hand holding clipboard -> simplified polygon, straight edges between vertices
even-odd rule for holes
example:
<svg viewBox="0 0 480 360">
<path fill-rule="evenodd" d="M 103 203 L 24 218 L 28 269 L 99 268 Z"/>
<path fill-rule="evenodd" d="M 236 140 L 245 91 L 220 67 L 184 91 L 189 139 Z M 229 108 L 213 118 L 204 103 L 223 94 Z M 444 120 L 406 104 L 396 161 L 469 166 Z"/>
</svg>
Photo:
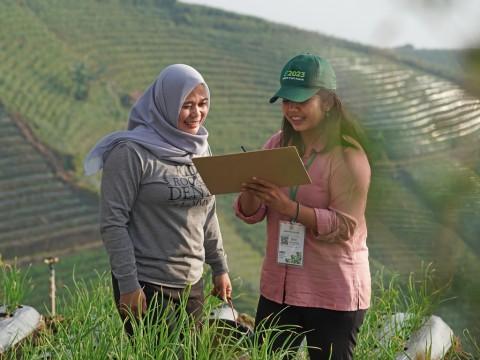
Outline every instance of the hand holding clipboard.
<svg viewBox="0 0 480 360">
<path fill-rule="evenodd" d="M 193 161 L 199 173 L 209 190 L 213 194 L 235 193 L 241 191 L 242 184 L 248 181 L 254 177 L 264 179 L 281 187 L 310 184 L 311 180 L 295 147 L 291 146 L 287 147 L 222 155 L 194 158 Z"/>
</svg>

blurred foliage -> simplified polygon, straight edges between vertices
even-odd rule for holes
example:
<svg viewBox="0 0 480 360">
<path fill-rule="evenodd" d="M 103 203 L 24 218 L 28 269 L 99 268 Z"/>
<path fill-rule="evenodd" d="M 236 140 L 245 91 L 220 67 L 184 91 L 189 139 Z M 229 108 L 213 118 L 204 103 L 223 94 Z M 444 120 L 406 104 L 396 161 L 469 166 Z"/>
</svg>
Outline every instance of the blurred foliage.
<svg viewBox="0 0 480 360">
<path fill-rule="evenodd" d="M 467 85 L 476 95 L 480 97 L 480 44 L 479 47 L 474 49 L 470 49 L 466 51 L 466 54 L 464 58 L 467 76 Z"/>
</svg>

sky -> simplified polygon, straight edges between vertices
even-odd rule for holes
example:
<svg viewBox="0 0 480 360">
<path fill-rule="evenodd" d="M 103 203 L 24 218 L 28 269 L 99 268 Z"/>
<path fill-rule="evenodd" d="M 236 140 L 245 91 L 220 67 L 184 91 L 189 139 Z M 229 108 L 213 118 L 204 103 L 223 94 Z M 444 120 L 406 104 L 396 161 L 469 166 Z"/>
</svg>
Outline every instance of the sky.
<svg viewBox="0 0 480 360">
<path fill-rule="evenodd" d="M 480 46 L 480 0 L 297 0 L 293 1 L 275 0 L 180 0 L 183 2 L 201 4 L 239 13 L 256 16 L 272 21 L 314 31 L 367 45 L 382 47 L 394 47 L 409 44 L 418 48 L 441 49 L 449 49 Z"/>
</svg>

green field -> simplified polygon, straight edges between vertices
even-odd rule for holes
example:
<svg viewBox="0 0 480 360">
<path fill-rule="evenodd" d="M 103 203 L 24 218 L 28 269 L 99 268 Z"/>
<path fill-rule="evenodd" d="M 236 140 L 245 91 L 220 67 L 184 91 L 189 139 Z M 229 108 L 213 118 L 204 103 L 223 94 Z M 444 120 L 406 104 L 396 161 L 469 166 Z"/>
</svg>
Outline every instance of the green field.
<svg viewBox="0 0 480 360">
<path fill-rule="evenodd" d="M 4 258 L 36 263 L 32 270 L 37 288 L 31 300 L 37 305 L 47 299 L 47 267 L 37 262 L 45 256 L 57 254 L 62 258 L 58 268 L 59 284 L 71 284 L 72 268 L 78 277 L 91 277 L 108 269 L 107 258 L 99 245 L 97 196 L 99 177 L 85 178 L 82 173 L 82 162 L 86 153 L 97 140 L 110 131 L 124 128 L 133 97 L 147 87 L 163 67 L 172 63 L 189 63 L 203 74 L 211 89 L 212 105 L 206 125 L 210 133 L 210 143 L 215 154 L 238 152 L 241 144 L 249 149 L 258 149 L 281 124 L 280 106 L 267 103 L 277 86 L 279 70 L 288 58 L 301 51 L 318 53 L 330 59 L 337 73 L 340 94 L 346 105 L 365 127 L 369 138 L 373 172 L 367 214 L 371 261 L 405 276 L 421 267 L 421 263 L 434 263 L 437 284 L 451 283 L 448 301 L 437 309 L 458 334 L 467 326 L 476 336 L 480 336 L 480 283 L 474 275 L 480 272 L 480 224 L 477 220 L 480 209 L 480 100 L 437 71 L 429 73 L 428 66 L 416 67 L 413 62 L 382 55 L 381 51 L 299 29 L 210 8 L 160 0 L 22 0 L 3 0 L 0 4 L 0 252 Z M 244 311 L 254 311 L 265 237 L 263 225 L 247 226 L 234 217 L 232 210 L 233 196 L 218 196 L 218 211 L 232 273 L 243 295 L 238 301 Z"/>
<path fill-rule="evenodd" d="M 226 329 L 222 322 L 207 320 L 220 302 L 217 298 L 208 296 L 210 287 L 206 287 L 203 326 L 195 328 L 186 315 L 185 309 L 181 305 L 174 325 L 163 315 L 158 321 L 158 326 L 148 325 L 148 315 L 134 327 L 135 342 L 129 341 L 122 330 L 122 325 L 110 293 L 110 280 L 108 274 L 103 273 L 77 280 L 61 295 L 57 309 L 61 315 L 53 317 L 46 312 L 46 325 L 33 336 L 28 337 L 2 354 L 2 359 L 34 359 L 54 356 L 59 359 L 77 358 L 82 359 L 178 359 L 180 354 L 182 359 L 212 360 L 239 359 L 267 359 L 272 360 L 285 358 L 285 353 L 272 354 L 267 350 L 271 337 L 287 329 L 273 327 L 263 331 L 256 330 L 252 335 Z M 431 284 L 432 269 L 424 268 L 422 273 L 409 277 L 407 284 L 402 284 L 396 276 L 382 270 L 376 271 L 373 277 L 373 289 L 372 306 L 358 335 L 358 345 L 355 350 L 355 359 L 392 359 L 415 345 L 409 344 L 409 339 L 414 339 L 416 331 L 420 329 L 437 305 L 441 295 Z M 19 304 L 24 304 L 28 296 L 29 274 L 17 268 L 0 264 L 0 278 L 4 280 L 0 289 L 0 299 L 7 299 L 12 308 Z M 468 331 L 460 336 L 454 337 L 447 353 L 446 348 L 443 360 L 475 360 L 480 354 L 480 346 Z M 296 360 L 308 359 L 303 347 L 291 350 L 292 354 L 297 353 Z M 393 321 L 392 314 L 409 313 L 405 321 Z M 261 333 L 266 339 L 263 345 L 259 345 L 258 340 Z M 430 354 L 431 349 L 417 349 L 424 354 Z M 94 261 L 99 256 L 88 259 Z M 15 310 L 7 310 L 14 314 Z"/>
</svg>

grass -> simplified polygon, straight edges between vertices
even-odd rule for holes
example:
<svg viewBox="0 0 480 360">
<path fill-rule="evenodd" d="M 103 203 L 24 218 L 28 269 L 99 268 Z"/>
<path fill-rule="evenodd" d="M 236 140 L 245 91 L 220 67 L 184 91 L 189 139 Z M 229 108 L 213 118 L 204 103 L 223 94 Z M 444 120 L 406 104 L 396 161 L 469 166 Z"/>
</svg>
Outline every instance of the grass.
<svg viewBox="0 0 480 360">
<path fill-rule="evenodd" d="M 46 315 L 46 326 L 2 355 L 1 359 L 44 359 L 48 358 L 63 359 L 181 359 L 282 359 L 287 354 L 297 350 L 285 348 L 272 355 L 270 345 L 280 333 L 290 331 L 284 328 L 272 328 L 248 336 L 236 329 L 228 328 L 221 321 L 204 321 L 200 328 L 190 320 L 183 305 L 175 313 L 175 322 L 167 313 L 154 324 L 148 314 L 134 326 L 134 342 L 123 333 L 121 321 L 113 304 L 108 273 L 104 272 L 89 280 L 73 280 L 73 285 L 67 289 L 59 300 L 58 317 L 52 318 Z M 431 278 L 432 270 L 427 266 L 419 277 L 411 275 L 406 284 L 402 284 L 399 277 L 382 271 L 376 273 L 373 284 L 374 293 L 372 303 L 358 337 L 358 345 L 355 352 L 357 359 L 394 359 L 396 354 L 401 353 L 409 336 L 422 325 L 425 318 L 432 314 L 442 297 L 443 289 L 433 288 Z M 479 343 L 465 330 L 463 340 L 474 351 L 469 353 L 462 349 L 460 338 L 454 338 L 454 345 L 444 359 L 451 360 L 474 360 L 480 356 Z M 10 288 L 29 287 L 28 275 L 14 266 L 2 264 L 1 273 L 3 279 L 2 300 Z M 382 330 L 393 314 L 401 312 L 410 315 L 400 326 L 393 327 L 389 336 L 382 336 Z M 221 304 L 219 300 L 207 295 L 203 317 L 207 318 L 211 311 Z M 19 291 L 15 302 L 28 303 L 27 291 Z M 298 359 L 306 359 L 306 348 L 302 347 L 298 352 Z M 260 334 L 266 339 L 263 343 L 259 340 Z M 206 295 L 212 288 L 206 285 Z"/>
<path fill-rule="evenodd" d="M 97 278 L 99 273 L 103 273 L 109 270 L 108 257 L 104 249 L 100 247 L 91 249 L 60 257 L 59 263 L 55 265 L 57 293 L 59 297 L 66 296 L 68 290 L 75 286 L 74 278 L 87 283 Z M 240 311 L 252 312 L 256 306 L 260 259 L 252 252 L 247 256 L 240 257 L 235 256 L 229 257 L 230 274 L 234 287 L 234 291 L 239 294 L 234 306 Z M 43 263 L 30 264 L 28 273 L 35 286 L 35 291 L 30 291 L 28 298 L 28 305 L 34 306 L 41 311 L 48 311 L 50 302 L 49 297 L 49 267 Z M 224 234 L 227 252 L 232 254 L 239 251 L 248 254 L 244 248 L 238 248 L 242 245 L 235 233 L 230 233 L 228 228 L 225 228 Z"/>
<path fill-rule="evenodd" d="M 28 274 L 28 269 L 23 271 L 18 268 L 16 263 L 10 264 L 5 263 L 4 264 L 0 256 L 0 266 L 2 270 L 0 274 L 1 285 L 0 286 L 0 297 L 1 301 L 0 305 L 4 305 L 3 313 L 10 315 L 26 300 L 31 290 L 31 279 Z"/>
</svg>

